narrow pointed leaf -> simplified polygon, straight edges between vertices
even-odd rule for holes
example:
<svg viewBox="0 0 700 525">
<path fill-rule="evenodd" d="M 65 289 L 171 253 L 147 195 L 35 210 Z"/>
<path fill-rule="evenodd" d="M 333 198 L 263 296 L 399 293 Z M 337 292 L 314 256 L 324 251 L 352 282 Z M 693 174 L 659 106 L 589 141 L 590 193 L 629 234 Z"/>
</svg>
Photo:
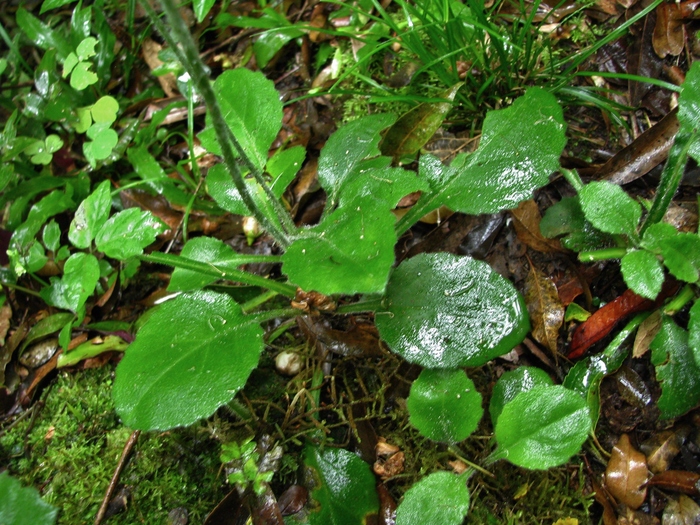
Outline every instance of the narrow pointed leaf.
<svg viewBox="0 0 700 525">
<path fill-rule="evenodd" d="M 467 257 L 459 257 L 445 253 L 422 254 L 405 261 L 392 273 L 380 311 L 376 315 L 376 324 L 381 336 L 392 350 L 410 362 L 431 368 L 455 368 L 467 366 L 479 366 L 496 357 L 506 353 L 523 340 L 530 327 L 524 302 L 512 284 L 493 271 L 486 263 Z"/>
<path fill-rule="evenodd" d="M 210 416 L 217 408 L 230 401 L 244 385 L 251 372 L 257 365 L 262 346 L 262 329 L 257 323 L 243 315 L 240 306 L 227 295 L 208 291 L 198 291 L 184 294 L 159 306 L 139 332 L 118 366 L 113 391 L 115 406 L 124 423 L 131 428 L 146 430 L 165 429 L 190 425 L 202 418 Z"/>
</svg>

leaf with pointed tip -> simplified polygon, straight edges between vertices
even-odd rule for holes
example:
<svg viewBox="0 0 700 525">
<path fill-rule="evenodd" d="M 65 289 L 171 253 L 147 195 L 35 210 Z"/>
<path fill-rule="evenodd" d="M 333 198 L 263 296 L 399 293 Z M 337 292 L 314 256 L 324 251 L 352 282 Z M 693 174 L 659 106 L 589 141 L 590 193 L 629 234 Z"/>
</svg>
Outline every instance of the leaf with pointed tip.
<svg viewBox="0 0 700 525">
<path fill-rule="evenodd" d="M 79 206 L 70 225 L 68 235 L 69 239 L 74 246 L 81 249 L 87 249 L 91 244 L 97 233 L 108 219 L 111 208 L 110 181 L 103 181 Z"/>
<path fill-rule="evenodd" d="M 446 102 L 432 103 L 421 103 L 400 117 L 386 132 L 380 144 L 380 149 L 382 154 L 398 159 L 405 155 L 412 155 L 418 152 L 432 137 L 438 129 L 453 106 L 452 102 L 463 83 L 459 83 L 445 91 L 441 97 Z"/>
<path fill-rule="evenodd" d="M 263 346 L 261 325 L 243 314 L 240 306 L 227 295 L 208 291 L 198 291 L 183 294 L 163 304 L 151 315 L 127 350 L 117 369 L 113 392 L 116 409 L 126 425 L 132 428 L 146 430 L 161 430 L 190 425 L 201 419 L 209 416 L 218 408 L 229 401 L 244 385 L 258 361 Z"/>
<path fill-rule="evenodd" d="M 375 321 L 381 337 L 391 349 L 408 361 L 428 368 L 455 368 L 481 365 L 496 357 L 506 353 L 523 340 L 530 327 L 527 313 L 523 300 L 511 283 L 493 271 L 486 263 L 467 257 L 460 257 L 446 253 L 419 255 L 403 262 L 392 274 L 380 309 L 376 314 Z"/>
</svg>

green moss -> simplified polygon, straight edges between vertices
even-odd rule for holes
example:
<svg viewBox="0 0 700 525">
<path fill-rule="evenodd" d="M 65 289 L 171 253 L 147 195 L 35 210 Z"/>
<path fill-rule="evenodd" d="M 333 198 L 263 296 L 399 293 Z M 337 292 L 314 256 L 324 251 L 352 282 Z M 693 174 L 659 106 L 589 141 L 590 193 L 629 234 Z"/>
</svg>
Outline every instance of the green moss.
<svg viewBox="0 0 700 525">
<path fill-rule="evenodd" d="M 111 402 L 112 369 L 107 367 L 78 373 L 61 372 L 42 397 L 44 407 L 32 417 L 24 418 L 0 437 L 0 463 L 8 465 L 8 470 L 25 484 L 37 487 L 45 500 L 60 508 L 59 523 L 74 525 L 93 522 L 122 451 L 132 431 L 121 426 Z M 110 519 L 109 523 L 119 524 L 150 523 L 167 523 L 168 511 L 181 506 L 188 510 L 191 523 L 201 523 L 227 491 L 223 476 L 219 477 L 219 445 L 200 429 L 191 428 L 159 434 L 151 433 L 141 435 L 134 449 L 129 463 L 121 475 L 120 486 L 125 486 L 129 494 L 127 509 Z"/>
</svg>

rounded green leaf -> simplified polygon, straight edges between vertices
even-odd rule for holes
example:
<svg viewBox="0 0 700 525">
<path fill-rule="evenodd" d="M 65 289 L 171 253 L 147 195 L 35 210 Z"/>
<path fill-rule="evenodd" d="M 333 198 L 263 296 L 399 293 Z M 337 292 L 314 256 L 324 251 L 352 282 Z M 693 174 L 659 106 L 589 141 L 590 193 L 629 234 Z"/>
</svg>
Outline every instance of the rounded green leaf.
<svg viewBox="0 0 700 525">
<path fill-rule="evenodd" d="M 112 96 L 103 96 L 97 100 L 90 110 L 93 119 L 95 123 L 113 123 L 116 119 L 117 113 L 119 109 L 119 104 Z"/>
<path fill-rule="evenodd" d="M 79 206 L 70 225 L 68 235 L 69 239 L 74 246 L 81 249 L 87 249 L 91 244 L 97 233 L 108 219 L 111 208 L 110 181 L 103 181 Z"/>
<path fill-rule="evenodd" d="M 81 253 L 72 254 L 67 260 L 64 266 L 64 272 L 61 278 L 52 277 L 50 286 L 41 290 L 41 296 L 47 303 L 53 306 L 77 312 L 82 308 L 87 300 L 93 293 L 100 275 L 99 264 L 96 258 L 92 254 Z"/>
<path fill-rule="evenodd" d="M 376 324 L 381 336 L 391 349 L 408 361 L 429 368 L 457 368 L 467 366 L 479 366 L 498 356 L 505 354 L 524 339 L 530 327 L 526 308 L 522 299 L 511 283 L 493 271 L 486 263 L 467 257 L 460 257 L 446 253 L 420 254 L 403 262 L 391 275 L 381 309 L 376 314 Z"/>
<path fill-rule="evenodd" d="M 46 151 L 50 153 L 53 153 L 61 149 L 63 145 L 63 141 L 58 135 L 52 134 L 46 137 L 45 141 Z"/>
<path fill-rule="evenodd" d="M 92 158 L 96 160 L 103 160 L 110 156 L 114 147 L 118 142 L 118 136 L 115 130 L 111 129 L 109 123 L 94 123 L 87 131 L 87 136 L 93 141 L 84 144 L 84 152 L 88 155 L 86 148 L 89 146 L 89 153 Z"/>
<path fill-rule="evenodd" d="M 0 474 L 0 522 L 4 525 L 23 525 L 27 524 L 40 525 L 49 525 L 55 523 L 58 509 L 43 500 L 36 489 L 32 487 L 22 487 L 20 481 L 11 477 L 6 471 Z"/>
<path fill-rule="evenodd" d="M 88 62 L 78 62 L 72 71 L 70 81 L 70 86 L 79 91 L 83 90 L 89 86 L 96 83 L 98 80 L 97 76 L 94 72 L 90 71 L 91 64 Z"/>
<path fill-rule="evenodd" d="M 673 276 L 683 281 L 692 283 L 697 281 L 700 275 L 700 237 L 694 233 L 679 233 L 668 238 L 660 240 L 658 244 L 662 255 L 664 259 L 664 264 Z"/>
<path fill-rule="evenodd" d="M 562 464 L 579 451 L 591 428 L 591 421 L 585 399 L 578 393 L 559 385 L 535 387 L 531 390 L 519 393 L 512 401 L 504 406 L 495 428 L 495 437 L 498 444 L 497 450 L 490 456 L 491 460 L 506 459 L 516 465 L 530 469 L 546 469 Z"/>
<path fill-rule="evenodd" d="M 87 37 L 81 41 L 77 47 L 76 51 L 79 59 L 83 61 L 95 55 L 95 47 L 97 44 L 97 39 L 93 37 Z"/>
<path fill-rule="evenodd" d="M 97 248 L 109 257 L 122 260 L 141 254 L 144 248 L 153 242 L 157 236 L 168 228 L 151 213 L 137 208 L 130 208 L 114 215 L 105 223 L 95 237 L 95 241 Z"/>
<path fill-rule="evenodd" d="M 584 186 L 579 193 L 581 207 L 587 219 L 599 230 L 607 233 L 618 234 L 623 234 L 634 237 L 636 233 L 638 224 L 641 217 L 641 205 L 630 197 L 618 185 L 603 181 L 594 181 Z"/>
<path fill-rule="evenodd" d="M 240 306 L 227 295 L 208 291 L 199 291 L 181 295 L 161 305 L 149 318 L 127 350 L 117 369 L 113 392 L 116 409 L 126 426 L 144 430 L 166 429 L 193 424 L 200 419 L 210 416 L 217 408 L 231 400 L 244 385 L 252 370 L 256 367 L 263 344 L 261 327 L 242 313 Z"/>
<path fill-rule="evenodd" d="M 442 525 L 460 525 L 468 513 L 470 497 L 465 478 L 445 471 L 439 471 L 431 474 L 421 480 L 405 493 L 403 500 L 397 509 L 395 525 L 415 525 L 419 524 Z"/>
<path fill-rule="evenodd" d="M 365 523 L 368 516 L 377 512 L 379 503 L 375 485 L 376 481 L 368 465 L 352 452 L 337 448 L 321 448 L 315 445 L 307 445 L 304 452 L 304 463 L 310 476 L 309 484 L 313 486 L 311 496 L 317 503 L 309 513 L 308 520 L 309 525 L 355 525 Z"/>
<path fill-rule="evenodd" d="M 407 403 L 411 423 L 425 436 L 435 441 L 454 443 L 463 441 L 476 429 L 483 414 L 482 399 L 474 384 L 461 369 L 424 369 L 411 388 Z"/>
<path fill-rule="evenodd" d="M 625 281 L 629 288 L 633 290 L 637 295 L 654 300 L 661 290 L 664 280 L 664 274 L 662 266 L 660 262 L 654 254 L 645 250 L 633 250 L 625 255 L 621 260 L 621 270 Z"/>
<path fill-rule="evenodd" d="M 551 377 L 541 369 L 534 367 L 522 366 L 512 371 L 505 372 L 499 379 L 493 389 L 489 407 L 489 411 L 493 425 L 496 425 L 504 406 L 515 398 L 519 393 L 528 391 L 538 386 L 549 385 L 553 384 Z"/>
</svg>

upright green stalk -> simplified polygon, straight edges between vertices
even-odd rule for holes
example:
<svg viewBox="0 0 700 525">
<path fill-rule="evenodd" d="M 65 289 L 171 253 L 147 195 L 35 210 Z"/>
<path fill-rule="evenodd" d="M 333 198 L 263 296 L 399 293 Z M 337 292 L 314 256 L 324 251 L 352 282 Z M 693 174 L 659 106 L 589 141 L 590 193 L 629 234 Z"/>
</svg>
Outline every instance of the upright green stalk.
<svg viewBox="0 0 700 525">
<path fill-rule="evenodd" d="M 225 164 L 244 203 L 265 230 L 269 232 L 283 248 L 289 246 L 290 240 L 288 233 L 284 231 L 282 224 L 290 221 L 285 212 L 279 219 L 280 225 L 270 220 L 256 204 L 250 193 L 239 168 L 231 145 L 234 145 L 244 163 L 252 166 L 252 162 L 231 132 L 223 117 L 222 112 L 204 66 L 199 57 L 198 51 L 189 31 L 177 8 L 172 0 L 160 0 L 170 25 L 170 33 L 147 1 L 141 0 L 142 5 L 156 27 L 188 72 L 194 85 L 203 98 L 211 117 L 213 126 L 221 149 Z"/>
</svg>

